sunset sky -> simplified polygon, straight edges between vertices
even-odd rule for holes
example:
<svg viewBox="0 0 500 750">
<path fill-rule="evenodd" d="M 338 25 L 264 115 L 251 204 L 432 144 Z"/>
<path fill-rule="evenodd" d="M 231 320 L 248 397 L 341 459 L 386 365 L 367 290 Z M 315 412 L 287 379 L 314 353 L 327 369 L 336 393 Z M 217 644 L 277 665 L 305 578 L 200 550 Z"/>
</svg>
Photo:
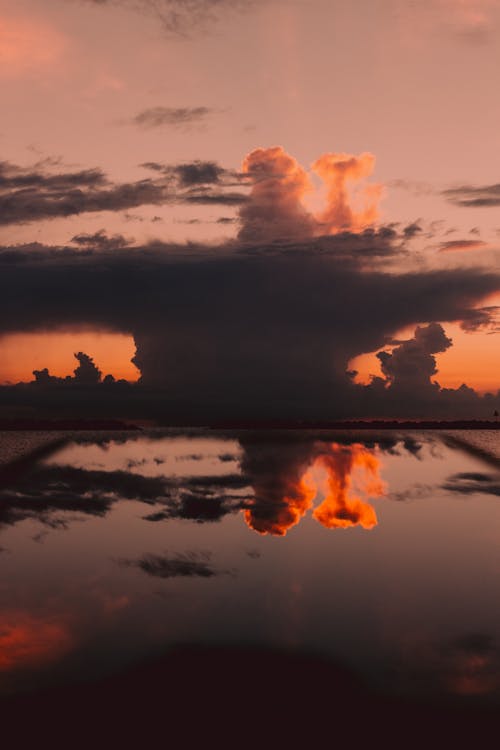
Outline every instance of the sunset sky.
<svg viewBox="0 0 500 750">
<path fill-rule="evenodd" d="M 500 63 L 500 0 L 145 0 L 0 0 L 0 83 L 2 94 L 0 139 L 0 385 L 31 381 L 33 369 L 61 378 L 74 373 L 76 352 L 86 352 L 103 373 L 165 390 L 181 401 L 224 398 L 234 409 L 249 396 L 264 405 L 278 394 L 278 369 L 286 382 L 283 398 L 308 414 L 308 392 L 318 400 L 341 388 L 350 370 L 350 387 L 362 384 L 367 416 L 402 412 L 412 392 L 422 393 L 422 415 L 435 397 L 434 380 L 446 391 L 446 412 L 454 412 L 455 392 L 464 383 L 477 393 L 456 396 L 471 399 L 500 389 L 500 99 L 497 94 Z M 389 405 L 377 399 L 392 387 L 394 395 Z M 490 415 L 492 400 L 478 413 Z"/>
</svg>

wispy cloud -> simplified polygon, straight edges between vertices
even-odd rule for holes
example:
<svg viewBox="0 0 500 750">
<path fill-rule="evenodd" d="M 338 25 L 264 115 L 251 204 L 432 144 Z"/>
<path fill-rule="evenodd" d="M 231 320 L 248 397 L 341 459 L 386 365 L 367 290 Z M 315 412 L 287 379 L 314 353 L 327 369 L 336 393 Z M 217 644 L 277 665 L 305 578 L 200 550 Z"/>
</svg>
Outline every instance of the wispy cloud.
<svg viewBox="0 0 500 750">
<path fill-rule="evenodd" d="M 442 193 L 447 200 L 455 205 L 463 207 L 496 207 L 500 206 L 500 183 L 482 186 L 476 186 L 466 185 L 447 189 Z"/>
<path fill-rule="evenodd" d="M 157 107 L 148 108 L 140 112 L 132 118 L 131 122 L 139 127 L 146 128 L 171 127 L 184 130 L 206 122 L 207 118 L 217 111 L 204 106 L 190 107 L 182 107 L 178 108 L 163 106 L 155 106 Z"/>
</svg>

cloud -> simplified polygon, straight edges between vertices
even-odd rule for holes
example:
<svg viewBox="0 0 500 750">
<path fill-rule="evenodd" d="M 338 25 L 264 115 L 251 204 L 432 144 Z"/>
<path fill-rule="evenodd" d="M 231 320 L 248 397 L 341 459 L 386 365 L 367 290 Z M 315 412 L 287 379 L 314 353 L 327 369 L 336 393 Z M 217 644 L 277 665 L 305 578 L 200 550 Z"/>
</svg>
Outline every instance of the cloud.
<svg viewBox="0 0 500 750">
<path fill-rule="evenodd" d="M 500 476 L 474 473 L 461 473 L 451 476 L 442 487 L 447 491 L 464 495 L 488 494 L 500 497 Z"/>
<path fill-rule="evenodd" d="M 51 376 L 47 368 L 40 370 L 33 370 L 34 379 L 34 383 L 41 386 L 47 386 L 60 384 L 81 386 L 93 386 L 99 384 L 102 379 L 102 373 L 95 364 L 92 358 L 88 355 L 82 352 L 73 354 L 79 364 L 74 371 L 73 377 L 69 376 L 62 378 Z M 108 375 L 105 382 L 114 382 L 114 377 Z"/>
<path fill-rule="evenodd" d="M 77 215 L 88 212 L 119 211 L 143 205 L 160 205 L 168 201 L 164 182 L 146 179 L 130 183 L 112 184 L 101 170 L 93 169 L 55 174 L 50 174 L 44 169 L 44 165 L 36 165 L 30 169 L 20 167 L 7 162 L 0 162 L 0 225 L 20 224 L 47 219 Z"/>
<path fill-rule="evenodd" d="M 312 166 L 312 171 L 319 175 L 327 187 L 326 208 L 314 215 L 304 206 L 304 198 L 313 191 L 313 185 L 307 171 L 280 146 L 254 149 L 244 160 L 242 170 L 249 178 L 252 188 L 248 201 L 241 208 L 239 214 L 241 225 L 239 240 L 257 242 L 288 238 L 300 239 L 343 232 L 355 232 L 364 230 L 373 225 L 378 218 L 378 205 L 383 191 L 380 185 L 363 183 L 373 170 L 375 159 L 371 154 L 354 155 L 329 153 L 322 155 Z"/>
<path fill-rule="evenodd" d="M 179 577 L 192 577 L 211 578 L 221 573 L 210 564 L 210 555 L 206 553 L 194 552 L 188 552 L 186 553 L 179 553 L 171 557 L 164 555 L 158 555 L 148 554 L 136 560 L 119 560 L 120 564 L 127 567 L 136 567 L 152 577 L 165 579 Z"/>
<path fill-rule="evenodd" d="M 446 337 L 443 327 L 437 323 L 432 323 L 425 327 L 417 327 L 413 339 L 403 342 L 390 353 L 384 351 L 376 354 L 381 363 L 381 368 L 391 388 L 407 390 L 413 394 L 423 388 L 434 388 L 430 377 L 438 372 L 434 354 L 443 352 L 452 346 L 452 340 Z"/>
<path fill-rule="evenodd" d="M 17 610 L 7 610 L 3 609 L 0 618 L 0 674 L 56 661 L 73 648 L 73 640 L 66 623 L 52 619 L 43 619 L 25 611 Z"/>
<path fill-rule="evenodd" d="M 445 252 L 464 251 L 477 250 L 486 247 L 488 243 L 478 240 L 454 240 L 444 242 L 438 247 L 439 252 Z"/>
<path fill-rule="evenodd" d="M 102 170 L 98 169 L 53 173 L 46 168 L 55 164 L 45 161 L 26 168 L 4 161 L 0 163 L 0 225 L 23 224 L 42 220 L 68 217 L 90 212 L 112 211 L 117 212 L 145 205 L 163 205 L 176 203 L 239 206 L 247 200 L 246 195 L 232 188 L 245 186 L 245 179 L 233 170 L 226 170 L 215 163 L 198 161 L 173 165 L 164 165 L 157 162 L 149 162 L 141 165 L 154 172 L 156 176 L 128 183 L 113 183 Z M 116 249 L 129 245 L 130 241 L 120 235 L 106 236 L 105 229 L 92 234 L 78 234 L 71 241 L 82 248 Z"/>
<path fill-rule="evenodd" d="M 188 36 L 197 28 L 205 28 L 209 24 L 221 19 L 224 15 L 251 8 L 258 0 L 108 0 L 84 0 L 88 3 L 98 6 L 112 6 L 121 7 L 146 13 L 156 19 L 161 25 L 164 31 L 170 34 Z"/>
<path fill-rule="evenodd" d="M 382 186 L 378 184 L 364 184 L 363 181 L 373 173 L 375 158 L 371 153 L 364 153 L 358 156 L 341 153 L 329 153 L 323 155 L 312 165 L 312 169 L 323 179 L 328 189 L 327 200 L 327 207 L 318 217 L 326 234 L 344 230 L 355 231 L 374 224 L 379 217 L 378 207 L 382 194 Z M 349 185 L 355 186 L 354 194 L 350 194 Z M 356 209 L 352 204 L 357 201 L 361 205 Z"/>
<path fill-rule="evenodd" d="M 401 238 L 373 231 L 366 234 L 341 234 L 299 242 L 261 243 L 213 247 L 160 244 L 127 249 L 126 253 L 96 250 L 85 253 L 47 248 L 10 248 L 0 251 L 0 332 L 60 329 L 81 324 L 134 335 L 137 352 L 134 359 L 142 374 L 136 390 L 105 389 L 89 405 L 93 409 L 125 408 L 127 412 L 154 409 L 178 418 L 218 419 L 251 416 L 258 418 L 332 418 L 385 413 L 389 416 L 422 409 L 429 414 L 491 414 L 495 408 L 468 389 L 440 390 L 428 383 L 435 370 L 434 347 L 448 345 L 437 321 L 484 321 L 488 311 L 476 312 L 482 299 L 500 289 L 500 277 L 488 270 L 454 268 L 397 273 L 374 264 L 377 253 L 396 254 Z M 396 331 L 416 322 L 434 324 L 395 351 L 383 355 L 387 380 L 379 379 L 368 387 L 355 386 L 346 371 L 348 362 L 361 353 L 381 349 Z M 38 398 L 56 409 L 58 396 L 45 388 L 43 396 L 35 386 L 3 394 L 13 404 Z M 73 388 L 60 388 L 61 403 L 84 397 Z M 407 397 L 411 380 L 419 391 Z M 413 377 L 412 367 L 423 368 Z"/>
<path fill-rule="evenodd" d="M 477 187 L 468 185 L 447 189 L 442 193 L 447 200 L 457 206 L 474 208 L 481 207 L 496 207 L 500 206 L 500 184 L 493 184 L 491 185 L 481 186 Z"/>
<path fill-rule="evenodd" d="M 209 116 L 215 113 L 215 110 L 203 106 L 193 107 L 177 108 L 162 106 L 158 106 L 146 109 L 137 114 L 131 121 L 134 124 L 144 128 L 154 128 L 166 126 L 183 129 L 187 129 L 196 124 L 204 123 Z"/>
<path fill-rule="evenodd" d="M 314 219 L 302 204 L 302 200 L 312 188 L 311 182 L 305 171 L 294 158 L 287 154 L 281 146 L 270 148 L 253 150 L 244 160 L 242 170 L 252 180 L 252 188 L 249 200 L 240 210 L 239 216 L 242 224 L 239 234 L 241 240 L 254 242 L 292 237 L 299 239 L 312 236 L 314 232 Z"/>
<path fill-rule="evenodd" d="M 378 523 L 373 507 L 351 491 L 353 470 L 358 467 L 367 471 L 367 478 L 361 483 L 360 490 L 367 496 L 377 497 L 384 493 L 384 486 L 379 476 L 379 461 L 373 452 L 360 444 L 345 445 L 309 441 L 280 447 L 278 452 L 274 444 L 267 449 L 278 454 L 275 458 L 267 457 L 261 446 L 245 446 L 241 467 L 248 475 L 256 496 L 245 512 L 246 523 L 258 533 L 284 536 L 311 509 L 319 491 L 323 491 L 324 499 L 312 512 L 314 519 L 327 528 L 346 528 L 359 525 L 368 530 Z M 316 474 L 318 469 L 325 470 L 322 479 L 318 480 Z"/>
<path fill-rule="evenodd" d="M 92 234 L 83 233 L 73 236 L 71 239 L 71 243 L 84 248 L 107 250 L 119 249 L 129 246 L 134 241 L 126 239 L 122 234 L 116 234 L 112 236 L 107 235 L 104 229 L 102 229 Z"/>
</svg>

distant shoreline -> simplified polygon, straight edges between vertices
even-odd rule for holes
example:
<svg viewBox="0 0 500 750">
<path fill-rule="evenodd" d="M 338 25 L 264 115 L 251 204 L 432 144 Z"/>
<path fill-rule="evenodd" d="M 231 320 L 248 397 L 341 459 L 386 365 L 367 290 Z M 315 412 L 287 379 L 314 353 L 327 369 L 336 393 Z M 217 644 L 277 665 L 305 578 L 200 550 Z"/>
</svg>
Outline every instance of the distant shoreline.
<svg viewBox="0 0 500 750">
<path fill-rule="evenodd" d="M 315 421 L 257 420 L 226 420 L 204 424 L 197 424 L 190 420 L 172 420 L 171 424 L 159 423 L 157 427 L 224 429 L 298 430 L 302 429 L 337 430 L 500 430 L 500 420 L 369 420 Z M 143 424 L 132 422 L 108 419 L 0 419 L 0 431 L 91 431 L 143 430 Z M 148 427 L 156 426 L 149 423 Z"/>
</svg>

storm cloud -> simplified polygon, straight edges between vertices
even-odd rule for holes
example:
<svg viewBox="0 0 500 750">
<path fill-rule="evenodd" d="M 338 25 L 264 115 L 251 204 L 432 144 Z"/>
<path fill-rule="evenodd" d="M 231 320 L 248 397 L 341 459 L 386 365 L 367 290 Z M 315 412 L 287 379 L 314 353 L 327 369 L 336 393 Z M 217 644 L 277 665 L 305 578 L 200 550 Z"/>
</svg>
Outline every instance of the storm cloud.
<svg viewBox="0 0 500 750">
<path fill-rule="evenodd" d="M 353 385 L 346 371 L 349 360 L 361 353 L 384 348 L 395 332 L 411 324 L 467 320 L 484 297 L 500 289 L 500 277 L 481 269 L 422 270 L 397 274 L 373 263 L 374 254 L 396 252 L 394 240 L 374 232 L 365 235 L 343 235 L 301 242 L 212 248 L 158 245 L 112 251 L 67 254 L 43 249 L 0 252 L 0 332 L 60 329 L 74 324 L 133 334 L 137 350 L 134 361 L 142 373 L 138 391 L 153 393 L 158 403 L 178 414 L 185 410 L 203 417 L 285 417 L 328 418 L 376 413 L 380 406 L 399 413 L 405 406 L 388 380 L 363 387 Z M 441 402 L 445 412 L 481 411 L 481 402 L 471 389 L 443 393 L 427 388 L 418 392 L 407 408 L 432 408 L 432 415 L 439 413 Z"/>
</svg>

